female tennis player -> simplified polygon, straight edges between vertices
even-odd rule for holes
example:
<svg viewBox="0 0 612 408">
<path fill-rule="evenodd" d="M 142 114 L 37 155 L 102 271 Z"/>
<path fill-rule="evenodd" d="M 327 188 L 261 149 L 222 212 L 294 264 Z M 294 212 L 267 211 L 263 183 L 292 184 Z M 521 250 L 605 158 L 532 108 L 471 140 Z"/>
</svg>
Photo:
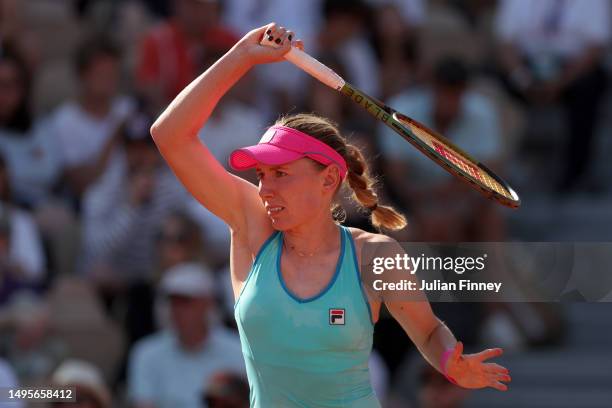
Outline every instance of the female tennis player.
<svg viewBox="0 0 612 408">
<path fill-rule="evenodd" d="M 344 182 L 349 185 L 357 202 L 370 211 L 373 226 L 399 230 L 406 225 L 404 217 L 389 207 L 379 204 L 362 154 L 339 134 L 337 127 L 324 118 L 306 114 L 284 117 L 267 130 L 258 144 L 236 150 L 231 154 L 230 165 L 237 170 L 256 168 L 259 180 L 258 187 L 226 171 L 196 136 L 222 96 L 254 65 L 281 61 L 291 45 L 302 48 L 302 41 L 295 41 L 291 32 L 273 23 L 248 33 L 218 61 L 183 90 L 153 124 L 151 132 L 163 156 L 186 187 L 203 205 L 227 223 L 231 231 L 231 276 L 236 302 L 235 312 L 250 384 L 252 407 L 336 407 L 369 408 L 380 407 L 369 380 L 368 358 L 372 345 L 373 328 L 383 301 L 427 361 L 459 386 L 470 388 L 490 387 L 505 391 L 510 380 L 506 367 L 484 361 L 503 353 L 498 347 L 473 354 L 463 354 L 463 346 L 433 313 L 428 302 L 387 302 L 364 288 L 359 271 L 361 249 L 366 242 L 380 243 L 393 242 L 391 238 L 340 225 L 334 212 L 337 192 Z M 264 34 L 282 46 L 277 49 L 259 45 Z"/>
</svg>

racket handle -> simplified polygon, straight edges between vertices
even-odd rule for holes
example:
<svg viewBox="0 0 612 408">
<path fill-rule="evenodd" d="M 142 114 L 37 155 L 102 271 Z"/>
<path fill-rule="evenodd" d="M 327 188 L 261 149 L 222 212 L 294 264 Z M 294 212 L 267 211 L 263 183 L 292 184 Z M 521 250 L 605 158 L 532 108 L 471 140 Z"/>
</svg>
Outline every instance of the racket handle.
<svg viewBox="0 0 612 408">
<path fill-rule="evenodd" d="M 340 90 L 345 85 L 345 81 L 336 73 L 331 69 L 303 51 L 295 47 L 291 47 L 290 51 L 284 55 L 284 58 L 328 86 L 336 90 Z M 280 45 L 268 39 L 268 36 L 264 35 L 264 37 L 260 43 L 261 45 L 268 46 L 279 49 Z"/>
</svg>

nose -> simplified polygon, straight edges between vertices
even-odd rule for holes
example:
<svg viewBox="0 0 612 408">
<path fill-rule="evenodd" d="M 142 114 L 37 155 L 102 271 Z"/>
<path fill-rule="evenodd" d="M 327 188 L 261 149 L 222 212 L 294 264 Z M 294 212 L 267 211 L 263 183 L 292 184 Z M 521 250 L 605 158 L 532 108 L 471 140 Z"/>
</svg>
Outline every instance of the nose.
<svg viewBox="0 0 612 408">
<path fill-rule="evenodd" d="M 274 192 L 272 187 L 269 182 L 268 182 L 261 180 L 259 182 L 259 188 L 258 192 L 260 197 L 265 200 L 266 199 L 272 198 L 274 196 Z"/>
</svg>

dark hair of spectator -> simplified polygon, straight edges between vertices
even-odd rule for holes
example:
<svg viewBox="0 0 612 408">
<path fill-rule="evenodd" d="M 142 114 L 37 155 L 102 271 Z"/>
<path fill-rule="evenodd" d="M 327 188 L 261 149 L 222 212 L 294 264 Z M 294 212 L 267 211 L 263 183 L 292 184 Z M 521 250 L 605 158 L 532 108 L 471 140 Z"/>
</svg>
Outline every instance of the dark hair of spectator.
<svg viewBox="0 0 612 408">
<path fill-rule="evenodd" d="M 156 237 L 156 242 L 164 242 L 164 241 L 191 245 L 194 251 L 197 251 L 202 245 L 202 239 L 201 230 L 191 217 L 183 212 L 179 211 L 175 211 L 170 214 L 162 223 Z M 177 231 L 167 231 L 165 220 L 173 219 L 178 221 L 179 226 Z"/>
<path fill-rule="evenodd" d="M 471 75 L 470 70 L 466 63 L 459 58 L 451 56 L 452 57 L 446 57 L 437 62 L 434 69 L 434 82 L 438 85 L 450 87 L 464 87 L 468 84 Z"/>
<path fill-rule="evenodd" d="M 366 19 L 368 12 L 368 6 L 363 0 L 325 0 L 322 6 L 322 10 L 324 18 L 327 19 L 340 15 L 351 15 L 359 18 Z"/>
<path fill-rule="evenodd" d="M 120 49 L 109 37 L 100 36 L 98 37 L 91 38 L 82 43 L 78 50 L 77 50 L 75 62 L 77 73 L 80 75 L 84 73 L 95 59 L 100 56 L 109 56 L 118 60 L 121 58 L 121 53 Z"/>
<path fill-rule="evenodd" d="M 13 113 L 4 123 L 0 123 L 0 128 L 14 131 L 20 135 L 29 130 L 32 123 L 32 118 L 29 105 L 30 101 L 30 73 L 25 62 L 22 59 L 17 52 L 13 51 L 11 45 L 3 46 L 0 55 L 0 64 L 7 64 L 11 65 L 16 69 L 18 78 L 17 80 L 22 90 L 22 97 Z"/>
</svg>

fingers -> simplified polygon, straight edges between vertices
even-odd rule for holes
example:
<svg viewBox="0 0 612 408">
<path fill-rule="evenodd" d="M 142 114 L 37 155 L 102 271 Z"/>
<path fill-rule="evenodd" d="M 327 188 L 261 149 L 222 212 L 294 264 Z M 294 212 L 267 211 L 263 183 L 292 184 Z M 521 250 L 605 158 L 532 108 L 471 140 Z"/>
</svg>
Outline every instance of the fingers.
<svg viewBox="0 0 612 408">
<path fill-rule="evenodd" d="M 303 51 L 304 51 L 304 44 L 302 40 L 296 40 L 292 42 L 292 46 L 293 46 Z"/>
<path fill-rule="evenodd" d="M 282 27 L 278 27 L 271 35 L 272 38 L 269 38 L 270 40 L 275 42 L 275 43 L 280 45 L 283 41 L 284 38 L 286 38 L 287 32 L 286 28 Z"/>
<path fill-rule="evenodd" d="M 494 363 L 486 363 L 485 362 L 484 367 L 485 372 L 495 374 L 509 374 L 509 370 L 506 368 L 498 364 Z"/>
<path fill-rule="evenodd" d="M 492 349 L 488 349 L 478 353 L 474 354 L 474 355 L 479 361 L 483 361 L 492 358 L 500 356 L 503 354 L 503 349 L 499 348 L 496 348 Z"/>
<path fill-rule="evenodd" d="M 504 384 L 498 381 L 493 381 L 489 386 L 495 389 L 502 391 L 507 391 L 508 389 L 507 385 Z"/>
<path fill-rule="evenodd" d="M 501 391 L 507 391 L 508 387 L 504 382 L 508 383 L 512 381 L 511 377 L 509 374 L 505 373 L 501 372 L 503 373 L 490 373 L 489 375 L 491 383 L 490 382 L 490 387 L 497 389 Z"/>
<path fill-rule="evenodd" d="M 291 42 L 294 37 L 294 33 L 286 29 L 285 27 L 279 26 L 275 23 L 270 23 L 266 28 L 264 35 L 268 41 L 273 42 L 279 45 L 283 45 L 287 42 Z"/>
</svg>

